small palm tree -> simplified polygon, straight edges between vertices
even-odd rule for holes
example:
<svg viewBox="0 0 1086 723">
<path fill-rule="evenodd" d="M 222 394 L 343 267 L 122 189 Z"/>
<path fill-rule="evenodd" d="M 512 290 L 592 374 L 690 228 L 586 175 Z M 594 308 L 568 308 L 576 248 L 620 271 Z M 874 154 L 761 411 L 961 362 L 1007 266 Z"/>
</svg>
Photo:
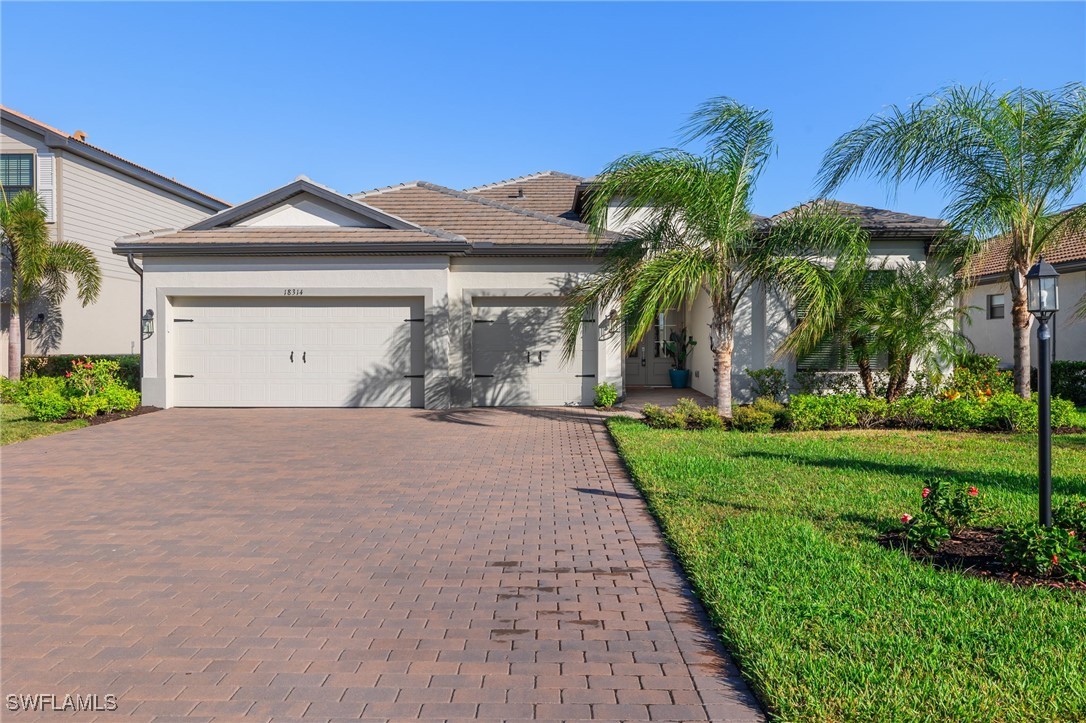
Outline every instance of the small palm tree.
<svg viewBox="0 0 1086 723">
<path fill-rule="evenodd" d="M 829 272 L 818 260 L 843 248 L 861 246 L 866 251 L 867 238 L 856 222 L 813 206 L 772 225 L 760 222 L 751 212 L 753 189 L 773 150 L 772 124 L 767 112 L 744 106 L 729 98 L 715 98 L 704 103 L 692 116 L 682 136 L 685 142 L 705 141 L 705 151 L 700 155 L 678 148 L 624 156 L 610 164 L 598 178 L 589 195 L 585 218 L 597 239 L 615 224 L 630 224 L 619 241 L 614 242 L 603 257 L 599 271 L 572 291 L 565 320 L 565 350 L 572 355 L 586 314 L 616 305 L 627 323 L 627 345 L 631 350 L 652 327 L 658 313 L 668 309 L 688 306 L 704 292 L 713 314 L 708 330 L 715 371 L 714 401 L 721 415 L 732 416 L 732 371 L 736 310 L 743 297 L 758 282 L 799 288 L 812 278 Z"/>
<path fill-rule="evenodd" d="M 888 378 L 886 398 L 891 403 L 905 394 L 914 363 L 932 372 L 969 349 L 968 342 L 958 329 L 958 322 L 963 310 L 954 303 L 961 290 L 961 283 L 938 267 L 915 263 L 907 263 L 870 289 L 861 303 L 860 314 L 866 318 L 872 335 L 871 345 L 878 351 L 886 354 Z"/>
<path fill-rule="evenodd" d="M 78 295 L 84 306 L 96 300 L 100 290 L 101 272 L 92 251 L 81 244 L 69 241 L 53 241 L 50 237 L 44 208 L 38 196 L 30 191 L 22 191 L 12 198 L 0 197 L 0 228 L 2 232 L 2 252 L 11 274 L 11 286 L 3 291 L 11 309 L 9 329 L 8 370 L 10 379 L 20 379 L 22 363 L 22 343 L 21 312 L 25 306 L 37 300 L 58 304 L 67 294 L 70 276 L 74 277 Z"/>
<path fill-rule="evenodd" d="M 776 356 L 781 357 L 788 353 L 799 360 L 814 351 L 827 339 L 841 340 L 841 353 L 855 364 L 866 396 L 875 397 L 874 377 L 870 359 L 878 353 L 873 344 L 874 329 L 870 318 L 864 311 L 864 304 L 875 285 L 886 280 L 887 271 L 869 269 L 867 254 L 865 248 L 862 253 L 842 253 L 825 275 L 812 275 L 805 284 L 792 290 L 797 309 L 804 310 L 793 329 L 777 349 Z"/>
<path fill-rule="evenodd" d="M 874 176 L 897 188 L 902 182 L 925 183 L 931 181 L 940 185 L 950 200 L 943 214 L 958 239 L 945 238 L 940 251 L 963 266 L 979 248 L 979 240 L 1004 235 L 1011 239 L 1006 266 L 1011 283 L 1015 390 L 1026 398 L 1030 392 L 1029 315 L 1024 278 L 1030 266 L 1066 231 L 1086 226 L 1086 205 L 1060 214 L 1081 187 L 1086 168 L 1086 90 L 1082 83 L 1073 83 L 1051 92 L 1020 88 L 1000 95 L 988 87 L 951 87 L 904 108 L 894 106 L 840 137 L 827 152 L 821 170 L 822 193 L 827 195 L 853 176 Z"/>
</svg>

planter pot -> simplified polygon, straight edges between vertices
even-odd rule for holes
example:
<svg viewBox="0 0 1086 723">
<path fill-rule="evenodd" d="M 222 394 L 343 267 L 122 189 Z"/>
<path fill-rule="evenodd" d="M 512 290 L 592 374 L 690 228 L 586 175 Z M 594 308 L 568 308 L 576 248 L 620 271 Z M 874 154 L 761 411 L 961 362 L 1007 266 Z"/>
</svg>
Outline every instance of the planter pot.
<svg viewBox="0 0 1086 723">
<path fill-rule="evenodd" d="M 672 389 L 682 389 L 688 387 L 690 378 L 690 370 L 685 370 L 671 369 L 669 372 Z"/>
</svg>

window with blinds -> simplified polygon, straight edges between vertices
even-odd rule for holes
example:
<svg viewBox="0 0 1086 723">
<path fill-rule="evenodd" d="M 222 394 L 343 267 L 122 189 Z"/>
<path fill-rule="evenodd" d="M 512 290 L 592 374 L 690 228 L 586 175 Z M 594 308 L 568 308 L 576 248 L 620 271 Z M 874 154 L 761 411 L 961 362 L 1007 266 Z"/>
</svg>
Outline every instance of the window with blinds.
<svg viewBox="0 0 1086 723">
<path fill-rule="evenodd" d="M 34 189 L 33 154 L 0 154 L 0 179 L 5 197 L 10 199 L 19 192 Z"/>
<path fill-rule="evenodd" d="M 825 338 L 812 352 L 797 360 L 797 371 L 858 371 L 859 367 L 854 361 L 851 346 L 840 334 Z M 884 369 L 887 361 L 880 355 L 874 355 L 868 360 L 872 369 Z M 880 271 L 873 271 L 868 273 L 863 286 L 865 291 L 872 289 L 878 273 L 887 273 Z M 797 323 L 806 316 L 806 305 L 797 305 L 796 312 Z"/>
</svg>

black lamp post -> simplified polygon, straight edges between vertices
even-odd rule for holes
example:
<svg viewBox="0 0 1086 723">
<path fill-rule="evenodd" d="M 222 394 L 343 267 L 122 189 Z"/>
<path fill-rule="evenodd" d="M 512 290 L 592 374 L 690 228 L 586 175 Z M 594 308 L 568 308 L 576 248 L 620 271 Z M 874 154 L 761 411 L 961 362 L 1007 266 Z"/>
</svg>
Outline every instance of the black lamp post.
<svg viewBox="0 0 1086 723">
<path fill-rule="evenodd" d="M 1050 412 L 1051 390 L 1051 361 L 1049 321 L 1058 310 L 1058 272 L 1041 257 L 1026 275 L 1028 309 L 1038 321 L 1038 394 L 1039 426 L 1039 523 L 1047 527 L 1052 527 L 1051 498 L 1052 491 L 1051 478 L 1051 421 Z"/>
</svg>

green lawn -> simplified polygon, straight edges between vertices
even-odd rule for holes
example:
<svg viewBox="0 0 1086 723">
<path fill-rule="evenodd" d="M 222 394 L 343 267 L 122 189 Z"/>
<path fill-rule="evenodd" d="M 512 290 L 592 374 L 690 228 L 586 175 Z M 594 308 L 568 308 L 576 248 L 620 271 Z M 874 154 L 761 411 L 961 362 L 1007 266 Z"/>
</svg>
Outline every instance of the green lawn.
<svg viewBox="0 0 1086 723">
<path fill-rule="evenodd" d="M 689 432 L 652 430 L 632 418 L 614 417 L 609 423 L 623 455 L 745 675 L 774 715 L 783 720 L 940 721 L 1086 721 L 1086 594 L 1048 589 L 1013 588 L 920 564 L 875 543 L 879 533 L 894 528 L 901 513 L 918 511 L 923 478 L 950 475 L 978 486 L 987 501 L 1008 511 L 991 520 L 993 524 L 1036 516 L 1036 437 L 896 431 L 822 432 L 757 435 L 717 431 Z M 1086 495 L 1086 434 L 1055 437 L 1053 455 L 1055 493 Z"/>
<path fill-rule="evenodd" d="M 26 440 L 58 433 L 87 426 L 88 422 L 84 420 L 74 420 L 62 423 L 36 421 L 30 418 L 24 408 L 16 404 L 2 404 L 0 408 L 0 445 L 6 445 Z"/>
</svg>

